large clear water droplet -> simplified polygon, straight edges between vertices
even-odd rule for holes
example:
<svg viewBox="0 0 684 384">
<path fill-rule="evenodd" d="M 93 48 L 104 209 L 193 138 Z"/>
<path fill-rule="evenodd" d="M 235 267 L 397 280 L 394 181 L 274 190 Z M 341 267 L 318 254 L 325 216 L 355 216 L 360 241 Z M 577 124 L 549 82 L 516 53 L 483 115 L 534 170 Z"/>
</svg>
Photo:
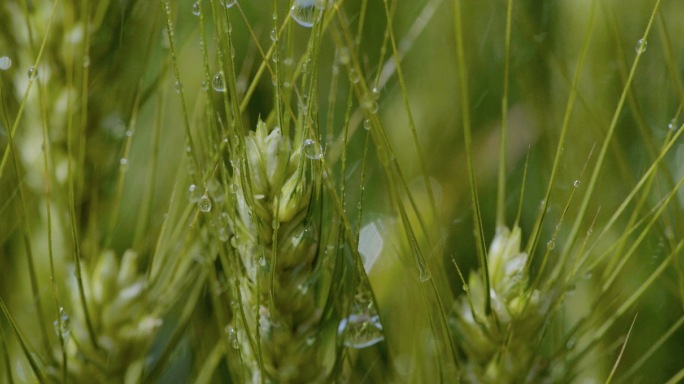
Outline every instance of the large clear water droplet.
<svg viewBox="0 0 684 384">
<path fill-rule="evenodd" d="M 359 313 L 352 314 L 340 321 L 338 328 L 338 335 L 343 336 L 344 340 L 343 344 L 348 347 L 356 349 L 362 349 L 378 343 L 384 340 L 383 329 L 377 313 Z"/>
<path fill-rule="evenodd" d="M 323 154 L 321 145 L 312 139 L 306 139 L 303 145 L 303 151 L 306 157 L 313 160 L 318 160 L 322 158 Z"/>
<path fill-rule="evenodd" d="M 0 70 L 7 70 L 11 67 L 12 63 L 12 61 L 9 57 L 5 56 L 1 57 L 0 58 Z"/>
<path fill-rule="evenodd" d="M 350 315 L 341 320 L 337 328 L 337 334 L 344 338 L 344 345 L 349 348 L 362 349 L 378 343 L 385 339 L 382 329 L 382 324 L 374 303 L 365 300 L 371 300 L 368 298 L 359 300 L 357 295 L 357 299 L 352 303 Z"/>
<path fill-rule="evenodd" d="M 362 349 L 378 343 L 384 340 L 383 327 L 378 313 L 367 283 L 360 283 L 353 301 L 350 306 L 349 316 L 341 320 L 338 326 L 338 336 L 343 338 L 343 344 L 349 348 Z"/>
<path fill-rule="evenodd" d="M 311 28 L 320 16 L 322 10 L 325 6 L 325 0 L 295 0 L 290 12 L 290 16 L 300 25 L 304 27 Z"/>
<path fill-rule="evenodd" d="M 197 1 L 193 4 L 192 9 L 192 11 L 193 15 L 198 16 L 200 15 L 200 11 L 201 7 L 199 2 Z"/>
<path fill-rule="evenodd" d="M 226 88 L 224 77 L 223 73 L 219 71 L 213 78 L 212 81 L 212 87 L 215 91 L 220 92 L 225 92 Z"/>
</svg>

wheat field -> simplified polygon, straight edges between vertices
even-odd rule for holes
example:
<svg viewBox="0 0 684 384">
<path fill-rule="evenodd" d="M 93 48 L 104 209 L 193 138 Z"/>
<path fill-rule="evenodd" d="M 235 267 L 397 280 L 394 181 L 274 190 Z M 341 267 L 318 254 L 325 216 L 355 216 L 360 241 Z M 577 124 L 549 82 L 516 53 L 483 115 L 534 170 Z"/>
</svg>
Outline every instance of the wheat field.
<svg viewBox="0 0 684 384">
<path fill-rule="evenodd" d="M 592 383 L 605 382 L 676 383 L 684 380 L 684 214 L 684 148 L 681 143 L 684 101 L 684 3 L 676 0 L 465 1 L 461 0 L 246 0 L 126 1 L 4 0 L 0 8 L 0 383 Z"/>
</svg>

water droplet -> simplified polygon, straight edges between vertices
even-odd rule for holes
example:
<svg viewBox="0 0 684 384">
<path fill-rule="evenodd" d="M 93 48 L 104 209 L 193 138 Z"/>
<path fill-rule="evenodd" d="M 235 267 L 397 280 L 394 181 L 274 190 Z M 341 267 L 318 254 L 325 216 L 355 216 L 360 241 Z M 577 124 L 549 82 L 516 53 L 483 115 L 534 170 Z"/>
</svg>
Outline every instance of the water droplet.
<svg viewBox="0 0 684 384">
<path fill-rule="evenodd" d="M 338 327 L 338 335 L 343 336 L 345 346 L 356 349 L 362 349 L 373 345 L 384 340 L 383 329 L 382 325 L 377 314 L 359 313 L 361 314 L 353 314 L 348 317 L 341 320 Z"/>
<path fill-rule="evenodd" d="M 199 199 L 199 191 L 196 185 L 195 184 L 191 184 L 188 188 L 187 195 L 190 202 L 193 203 L 197 202 Z"/>
<path fill-rule="evenodd" d="M 264 256 L 260 256 L 258 260 L 260 266 L 265 267 L 267 264 L 266 258 Z"/>
<path fill-rule="evenodd" d="M 128 162 L 127 158 L 123 157 L 124 158 L 120 158 L 119 163 L 122 168 L 125 168 L 127 166 Z"/>
<path fill-rule="evenodd" d="M 225 92 L 226 89 L 224 77 L 223 73 L 220 70 L 213 78 L 212 83 L 212 87 L 215 91 L 220 92 Z"/>
<path fill-rule="evenodd" d="M 376 99 L 378 98 L 380 94 L 380 90 L 376 87 L 373 87 L 371 91 L 371 94 L 374 99 Z"/>
<path fill-rule="evenodd" d="M 208 82 L 205 80 L 204 79 L 201 83 L 201 88 L 203 91 L 207 91 L 208 89 Z"/>
<path fill-rule="evenodd" d="M 326 3 L 322 0 L 294 0 L 294 3 L 290 11 L 290 16 L 300 25 L 307 28 L 311 28 L 320 16 L 321 5 L 322 7 Z"/>
<path fill-rule="evenodd" d="M 235 349 L 239 349 L 238 337 L 237 334 L 236 329 L 229 325 L 224 328 L 225 333 L 227 334 L 233 348 Z"/>
<path fill-rule="evenodd" d="M 278 40 L 278 36 L 277 29 L 274 27 L 271 32 L 270 35 L 271 40 L 274 42 L 276 42 Z"/>
<path fill-rule="evenodd" d="M 192 7 L 192 11 L 193 15 L 198 16 L 200 15 L 200 11 L 201 7 L 199 2 L 198 1 L 194 3 Z"/>
<path fill-rule="evenodd" d="M 339 336 L 343 338 L 343 344 L 348 347 L 358 349 L 365 348 L 384 340 L 383 328 L 370 290 L 370 286 L 366 284 L 361 283 L 357 287 L 349 308 L 349 316 L 340 321 L 337 332 Z"/>
<path fill-rule="evenodd" d="M 584 279 L 589 280 L 593 277 L 593 273 L 590 271 L 588 271 L 583 275 Z"/>
<path fill-rule="evenodd" d="M 38 75 L 38 69 L 33 66 L 31 66 L 28 71 L 28 78 L 31 80 L 35 79 Z"/>
<path fill-rule="evenodd" d="M 133 135 L 133 131 L 131 130 L 126 130 L 125 135 L 127 137 L 131 137 Z"/>
<path fill-rule="evenodd" d="M 237 0 L 222 0 L 219 2 L 227 8 L 232 8 L 237 2 Z"/>
<path fill-rule="evenodd" d="M 68 338 L 70 334 L 70 318 L 66 313 L 63 307 L 59 307 L 59 315 L 58 319 L 53 322 L 54 329 L 58 336 L 60 336 L 64 339 Z"/>
<path fill-rule="evenodd" d="M 374 98 L 370 95 L 367 95 L 362 98 L 361 104 L 362 108 L 373 114 L 377 113 L 378 109 L 378 105 Z"/>
<path fill-rule="evenodd" d="M 669 122 L 668 127 L 668 129 L 673 131 L 677 129 L 677 122 L 675 118 L 674 118 Z"/>
<path fill-rule="evenodd" d="M 639 55 L 645 52 L 647 48 L 648 43 L 647 40 L 642 38 L 637 41 L 635 48 L 636 53 Z"/>
<path fill-rule="evenodd" d="M 292 66 L 294 63 L 294 59 L 291 57 L 286 57 L 283 62 L 284 65 L 287 66 Z"/>
<path fill-rule="evenodd" d="M 314 336 L 310 336 L 306 338 L 305 342 L 307 346 L 311 346 L 315 343 L 316 339 L 316 337 Z"/>
<path fill-rule="evenodd" d="M 12 61 L 9 57 L 5 56 L 1 57 L 0 58 L 0 70 L 7 70 L 11 67 L 12 63 Z"/>
<path fill-rule="evenodd" d="M 212 202 L 210 198 L 206 195 L 204 195 L 199 199 L 198 204 L 198 206 L 201 212 L 207 213 L 211 211 L 212 206 Z"/>
<path fill-rule="evenodd" d="M 419 271 L 419 277 L 421 282 L 427 282 L 431 277 L 431 273 L 430 271 L 424 263 L 418 262 L 417 264 Z"/>
<path fill-rule="evenodd" d="M 181 83 L 177 81 L 175 83 L 175 92 L 179 94 L 181 93 L 182 87 Z"/>
<path fill-rule="evenodd" d="M 553 250 L 555 247 L 555 240 L 552 239 L 547 242 L 547 249 L 549 250 Z"/>
<path fill-rule="evenodd" d="M 365 119 L 363 122 L 363 126 L 365 130 L 369 131 L 371 129 L 372 123 L 370 119 Z"/>
<path fill-rule="evenodd" d="M 237 248 L 238 246 L 238 240 L 239 240 L 238 236 L 235 235 L 230 238 L 230 243 L 232 248 Z"/>
<path fill-rule="evenodd" d="M 581 184 L 580 180 L 576 180 L 573 182 L 573 186 L 576 188 L 578 188 Z"/>
<path fill-rule="evenodd" d="M 312 139 L 306 139 L 303 146 L 303 151 L 306 157 L 313 160 L 318 160 L 322 158 L 323 154 L 321 145 Z"/>
<path fill-rule="evenodd" d="M 586 233 L 588 237 L 589 236 L 593 233 L 593 232 L 594 231 L 590 228 L 591 229 L 588 229 Z"/>
</svg>

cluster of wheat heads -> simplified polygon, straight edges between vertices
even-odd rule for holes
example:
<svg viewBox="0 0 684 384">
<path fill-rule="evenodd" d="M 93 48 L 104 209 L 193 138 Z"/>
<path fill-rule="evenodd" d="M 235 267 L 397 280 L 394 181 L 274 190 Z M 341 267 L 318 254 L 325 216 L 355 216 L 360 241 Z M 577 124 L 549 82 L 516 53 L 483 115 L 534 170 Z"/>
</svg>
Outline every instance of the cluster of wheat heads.
<svg viewBox="0 0 684 384">
<path fill-rule="evenodd" d="M 545 2 L 513 1 L 302 0 L 262 2 L 233 0 L 93 2 L 9 0 L 0 5 L 0 382 L 276 382 L 560 382 L 653 380 L 677 382 L 684 374 L 677 347 L 681 342 L 683 287 L 679 124 L 684 95 L 679 72 L 682 5 L 676 1 L 652 0 L 631 8 L 610 0 Z"/>
</svg>

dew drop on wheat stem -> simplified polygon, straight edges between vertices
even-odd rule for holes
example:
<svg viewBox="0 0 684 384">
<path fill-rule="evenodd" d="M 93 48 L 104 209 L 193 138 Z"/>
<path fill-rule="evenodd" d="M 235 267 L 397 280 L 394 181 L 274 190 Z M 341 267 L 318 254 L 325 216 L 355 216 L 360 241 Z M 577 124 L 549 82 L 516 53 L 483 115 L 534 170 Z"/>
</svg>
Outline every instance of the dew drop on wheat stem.
<svg viewBox="0 0 684 384">
<path fill-rule="evenodd" d="M 53 325 L 56 333 L 63 339 L 69 338 L 70 332 L 70 318 L 66 313 L 63 307 L 59 307 L 59 315 L 58 319 L 53 322 Z"/>
<path fill-rule="evenodd" d="M 192 203 L 196 203 L 199 199 L 199 191 L 196 185 L 195 184 L 191 184 L 188 188 L 187 192 L 188 200 Z"/>
<path fill-rule="evenodd" d="M 573 186 L 576 188 L 578 188 L 581 184 L 580 180 L 576 180 L 573 182 Z"/>
<path fill-rule="evenodd" d="M 220 0 L 220 3 L 226 7 L 227 8 L 232 8 L 237 2 L 237 0 Z"/>
<path fill-rule="evenodd" d="M 358 313 L 352 314 L 341 320 L 338 326 L 338 335 L 344 337 L 344 345 L 350 348 L 361 349 L 371 346 L 379 342 L 384 340 L 383 329 L 377 313 Z"/>
<path fill-rule="evenodd" d="M 325 7 L 326 0 L 294 0 L 293 5 L 290 10 L 290 17 L 300 25 L 307 28 L 311 28 L 320 16 L 321 12 Z"/>
<path fill-rule="evenodd" d="M 677 128 L 677 122 L 675 118 L 673 118 L 668 124 L 668 129 L 672 131 L 676 130 Z"/>
<path fill-rule="evenodd" d="M 222 242 L 227 242 L 229 239 L 229 231 L 224 227 L 222 227 L 217 230 L 217 235 L 218 239 Z"/>
<path fill-rule="evenodd" d="M 229 325 L 224 328 L 225 333 L 227 334 L 232 346 L 234 349 L 238 349 L 239 347 L 237 334 L 236 329 Z"/>
<path fill-rule="evenodd" d="M 368 131 L 371 129 L 372 125 L 372 123 L 370 119 L 365 119 L 363 122 L 363 128 Z"/>
<path fill-rule="evenodd" d="M 639 55 L 645 52 L 647 48 L 648 43 L 647 40 L 642 38 L 637 41 L 635 48 L 636 53 Z"/>
<path fill-rule="evenodd" d="M 361 105 L 363 109 L 367 110 L 369 113 L 373 114 L 377 113 L 378 109 L 378 105 L 374 98 L 369 94 L 369 95 L 364 96 L 361 101 Z"/>
<path fill-rule="evenodd" d="M 12 61 L 9 57 L 5 56 L 1 57 L 0 58 L 0 70 L 7 70 L 11 67 L 12 63 Z"/>
<path fill-rule="evenodd" d="M 220 71 L 216 73 L 212 80 L 212 87 L 215 91 L 220 92 L 225 92 L 226 89 L 224 77 L 223 73 Z"/>
<path fill-rule="evenodd" d="M 303 146 L 303 151 L 305 156 L 310 159 L 315 160 L 319 160 L 323 157 L 323 153 L 321 145 L 312 139 L 305 139 Z"/>
<path fill-rule="evenodd" d="M 200 3 L 197 1 L 193 3 L 192 10 L 193 15 L 198 16 L 200 15 Z"/>
<path fill-rule="evenodd" d="M 275 27 L 271 30 L 270 37 L 273 42 L 275 42 L 278 40 L 277 29 Z"/>
<path fill-rule="evenodd" d="M 207 213 L 211 211 L 212 207 L 212 202 L 210 198 L 206 195 L 204 195 L 199 199 L 198 204 L 199 210 L 204 213 Z"/>
<path fill-rule="evenodd" d="M 38 70 L 36 67 L 32 66 L 31 66 L 28 71 L 28 78 L 31 80 L 37 78 L 38 74 Z"/>
</svg>

